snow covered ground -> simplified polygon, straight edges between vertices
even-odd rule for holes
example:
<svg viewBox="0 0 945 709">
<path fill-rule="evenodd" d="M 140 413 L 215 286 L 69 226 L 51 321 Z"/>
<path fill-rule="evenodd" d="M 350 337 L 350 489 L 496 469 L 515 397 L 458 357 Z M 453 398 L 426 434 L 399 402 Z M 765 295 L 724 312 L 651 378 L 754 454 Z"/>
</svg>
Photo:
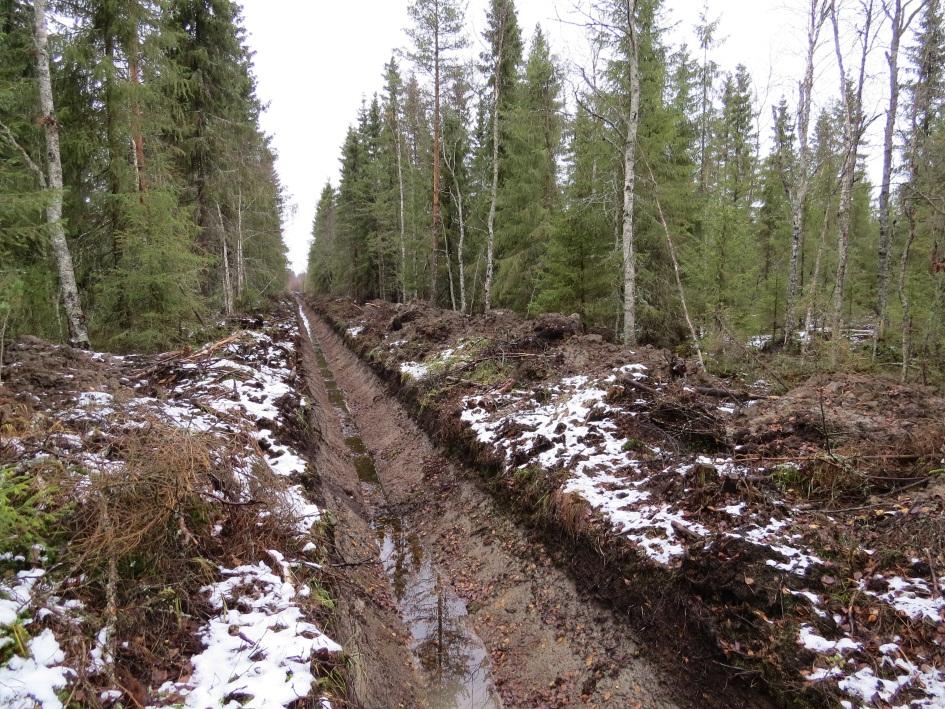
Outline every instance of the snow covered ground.
<svg viewBox="0 0 945 709">
<path fill-rule="evenodd" d="M 675 499 L 658 496 L 669 478 L 680 477 L 687 482 L 695 469 L 709 469 L 721 477 L 742 478 L 754 472 L 726 457 L 672 454 L 622 435 L 619 422 L 636 416 L 649 405 L 643 397 L 630 408 L 607 404 L 608 390 L 628 376 L 659 391 L 661 383 L 649 380 L 645 365 L 631 362 L 602 376 L 570 376 L 541 387 L 540 394 L 528 389 L 499 390 L 464 397 L 460 417 L 474 433 L 479 442 L 494 449 L 504 459 L 509 470 L 536 466 L 549 471 L 568 471 L 561 491 L 579 495 L 648 560 L 670 568 L 681 562 L 691 544 L 714 539 L 720 534 L 738 538 L 768 554 L 765 564 L 791 578 L 784 588 L 836 630 L 829 640 L 807 624 L 798 633 L 797 644 L 816 658 L 803 678 L 812 683 L 832 681 L 850 706 L 872 706 L 879 702 L 889 706 L 918 707 L 945 706 L 945 672 L 920 655 L 912 655 L 897 635 L 867 642 L 843 630 L 845 619 L 829 617 L 825 598 L 806 589 L 814 579 L 831 572 L 834 564 L 806 542 L 806 520 L 785 502 L 774 499 L 760 511 L 743 501 L 734 501 L 715 511 L 727 518 L 721 530 L 697 518 L 698 512 L 687 508 L 688 482 L 682 486 L 683 494 Z M 879 575 L 868 583 L 861 581 L 858 592 L 888 606 L 906 620 L 940 627 L 945 621 L 945 603 L 940 592 L 923 579 Z M 423 362 L 400 362 L 400 371 L 420 383 L 433 368 L 455 356 L 452 348 L 428 353 Z M 737 411 L 735 405 L 718 406 L 719 416 L 731 416 Z M 388 351 L 398 352 L 399 342 L 388 344 Z M 882 667 L 873 669 L 878 657 Z"/>
<path fill-rule="evenodd" d="M 284 416 L 282 402 L 294 395 L 293 350 L 298 333 L 294 318 L 266 331 L 240 331 L 223 348 L 211 346 L 163 367 L 172 371 L 168 390 L 159 398 L 149 394 L 153 385 L 146 375 L 135 384 L 139 392 L 131 397 L 106 391 L 74 391 L 68 404 L 57 404 L 50 409 L 65 431 L 52 444 L 25 440 L 3 441 L 22 454 L 22 462 L 66 455 L 83 463 L 74 473 L 81 477 L 90 470 L 120 476 L 124 464 L 102 453 L 101 440 L 155 420 L 208 435 L 231 447 L 235 439 L 247 442 L 233 466 L 240 488 L 235 495 L 237 503 L 249 499 L 261 465 L 284 482 L 278 497 L 281 510 L 259 509 L 260 521 L 272 513 L 293 521 L 302 558 L 289 559 L 284 550 L 269 549 L 264 558 L 233 567 L 219 566 L 219 580 L 201 590 L 215 614 L 205 619 L 198 634 L 204 650 L 190 659 L 192 669 L 182 680 L 165 682 L 152 696 L 152 705 L 273 707 L 286 706 L 313 693 L 316 683 L 314 661 L 342 650 L 307 617 L 308 584 L 297 579 L 297 569 L 318 567 L 306 557 L 316 548 L 310 535 L 322 512 L 308 499 L 301 481 L 307 465 L 301 454 L 279 438 Z M 82 603 L 56 596 L 61 580 L 47 584 L 50 569 L 40 548 L 32 562 L 23 557 L 2 559 L 3 566 L 21 569 L 10 576 L 0 576 L 0 652 L 14 644 L 18 645 L 0 667 L 0 706 L 58 708 L 80 668 L 66 652 L 63 639 L 82 614 Z M 91 674 L 104 673 L 112 659 L 105 650 L 109 630 L 103 628 L 92 652 Z M 130 356 L 126 361 L 99 353 L 91 356 L 97 362 L 136 366 L 154 361 Z M 101 695 L 106 704 L 117 700 L 122 693 L 112 688 Z"/>
</svg>

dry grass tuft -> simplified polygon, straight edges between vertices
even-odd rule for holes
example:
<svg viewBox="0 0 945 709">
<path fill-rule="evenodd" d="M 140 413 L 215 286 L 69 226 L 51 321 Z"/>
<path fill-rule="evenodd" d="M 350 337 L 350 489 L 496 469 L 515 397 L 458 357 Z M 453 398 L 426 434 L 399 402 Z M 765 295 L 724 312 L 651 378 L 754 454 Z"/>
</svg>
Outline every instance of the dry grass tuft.
<svg viewBox="0 0 945 709">
<path fill-rule="evenodd" d="M 76 509 L 74 517 L 75 534 L 71 549 L 83 565 L 101 568 L 111 560 L 124 560 L 133 555 L 144 561 L 156 563 L 187 546 L 196 546 L 198 537 L 209 536 L 215 516 L 209 502 L 214 487 L 225 487 L 213 465 L 212 440 L 206 436 L 150 420 L 144 427 L 115 441 L 122 459 L 121 464 L 90 472 L 87 487 L 80 492 L 87 502 Z"/>
<path fill-rule="evenodd" d="M 563 529 L 567 531 L 572 537 L 576 537 L 590 530 L 592 518 L 589 504 L 576 492 L 563 492 L 559 489 L 551 493 L 550 498 L 551 513 Z"/>
</svg>

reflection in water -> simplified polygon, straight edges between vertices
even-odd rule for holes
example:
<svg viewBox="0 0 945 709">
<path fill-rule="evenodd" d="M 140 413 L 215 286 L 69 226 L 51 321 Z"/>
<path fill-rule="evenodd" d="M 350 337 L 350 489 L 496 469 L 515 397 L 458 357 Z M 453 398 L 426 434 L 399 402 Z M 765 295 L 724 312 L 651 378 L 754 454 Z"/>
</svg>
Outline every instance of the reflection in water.
<svg viewBox="0 0 945 709">
<path fill-rule="evenodd" d="M 412 635 L 411 649 L 429 681 L 428 703 L 436 709 L 491 709 L 502 706 L 492 682 L 488 655 L 482 641 L 466 626 L 467 610 L 465 603 L 443 584 L 416 534 L 404 529 L 402 518 L 393 515 L 377 517 L 374 521 L 383 566 L 391 581 L 401 616 Z M 384 495 L 374 462 L 350 416 L 343 394 L 335 381 L 323 352 L 313 340 L 317 361 L 331 401 L 339 413 L 346 445 L 352 454 L 355 467 L 367 497 L 383 501 Z"/>
<path fill-rule="evenodd" d="M 430 559 L 426 557 L 416 535 L 403 528 L 401 520 L 395 517 L 381 517 L 376 522 L 382 562 L 392 582 L 399 610 L 411 633 L 413 651 L 431 682 L 429 699 L 433 707 L 459 707 L 476 709 L 501 706 L 492 683 L 488 655 L 482 642 L 466 625 L 467 610 L 464 602 L 443 585 Z"/>
</svg>

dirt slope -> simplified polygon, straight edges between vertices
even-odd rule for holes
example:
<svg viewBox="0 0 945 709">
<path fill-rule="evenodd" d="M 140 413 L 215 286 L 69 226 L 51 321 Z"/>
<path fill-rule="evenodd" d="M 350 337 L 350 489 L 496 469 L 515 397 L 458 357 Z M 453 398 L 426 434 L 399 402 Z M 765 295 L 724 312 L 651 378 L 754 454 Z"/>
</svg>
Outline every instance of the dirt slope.
<svg viewBox="0 0 945 709">
<path fill-rule="evenodd" d="M 431 434 L 488 473 L 493 490 L 573 554 L 567 562 L 639 625 L 674 641 L 679 657 L 701 655 L 699 666 L 729 666 L 735 675 L 762 681 L 781 703 L 816 706 L 841 701 L 860 706 L 939 706 L 945 699 L 942 640 L 945 605 L 938 581 L 945 566 L 943 497 L 937 484 L 945 455 L 945 401 L 932 390 L 851 376 L 828 381 L 814 379 L 782 397 L 772 397 L 762 384 L 754 387 L 695 374 L 692 365 L 655 349 L 628 350 L 582 334 L 577 320 L 552 315 L 528 321 L 502 311 L 472 318 L 423 306 L 325 300 L 317 306 L 347 343 L 381 375 Z"/>
<path fill-rule="evenodd" d="M 296 320 L 291 310 L 277 309 L 266 317 L 233 322 L 231 335 L 196 351 L 124 357 L 78 351 L 27 338 L 8 349 L 0 402 L 0 705 L 17 707 L 202 706 L 321 706 L 321 700 L 341 700 L 342 648 L 321 630 L 329 620 L 324 563 L 330 559 L 322 533 L 325 521 L 312 493 L 312 469 L 303 455 L 309 435 L 295 371 Z"/>
<path fill-rule="evenodd" d="M 375 515 L 396 515 L 410 538 L 429 552 L 438 573 L 468 605 L 468 620 L 489 651 L 492 677 L 506 706 L 766 706 L 766 702 L 733 689 L 726 696 L 710 681 L 720 676 L 714 668 L 700 678 L 701 670 L 693 673 L 641 641 L 628 620 L 577 589 L 574 583 L 557 565 L 537 534 L 525 531 L 511 509 L 501 504 L 483 487 L 480 474 L 455 463 L 438 450 L 376 378 L 319 318 L 309 317 L 310 327 L 345 398 L 383 486 L 383 498 L 365 501 L 376 506 Z"/>
</svg>

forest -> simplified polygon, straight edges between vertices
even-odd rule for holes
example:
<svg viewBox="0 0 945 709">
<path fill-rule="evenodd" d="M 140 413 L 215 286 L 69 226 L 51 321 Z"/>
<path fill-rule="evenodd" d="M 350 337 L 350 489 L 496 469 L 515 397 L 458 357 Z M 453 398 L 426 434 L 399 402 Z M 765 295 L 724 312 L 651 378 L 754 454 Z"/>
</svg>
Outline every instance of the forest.
<svg viewBox="0 0 945 709">
<path fill-rule="evenodd" d="M 431 708 L 932 709 L 945 706 L 945 17 L 941 0 L 793 0 L 781 3 L 793 19 L 767 41 L 791 75 L 786 83 L 764 78 L 756 56 L 728 66 L 724 16 L 754 3 L 666 0 L 555 0 L 545 26 L 523 26 L 533 0 L 403 0 L 396 8 L 406 27 L 381 21 L 390 0 L 0 0 L 0 708 Z"/>
<path fill-rule="evenodd" d="M 0 340 L 27 334 L 114 350 L 166 348 L 189 339 L 219 314 L 232 314 L 286 288 L 286 258 L 281 233 L 283 198 L 269 141 L 258 126 L 261 111 L 238 5 L 227 0 L 166 2 L 160 0 L 31 2 L 2 0 L 0 14 Z"/>
<path fill-rule="evenodd" d="M 405 301 L 419 297 L 464 313 L 503 308 L 531 315 L 544 312 L 578 313 L 588 327 L 634 342 L 722 354 L 736 341 L 771 347 L 834 339 L 824 358 L 835 367 L 845 340 L 868 341 L 868 364 L 906 378 L 924 377 L 942 360 L 945 253 L 942 243 L 943 51 L 942 7 L 936 0 L 807 1 L 795 3 L 806 32 L 793 38 L 805 66 L 793 92 L 763 104 L 746 66 L 721 67 L 712 58 L 720 42 L 717 17 L 707 3 L 696 24 L 698 46 L 672 45 L 663 0 L 585 3 L 578 15 L 592 50 L 586 66 L 560 59 L 541 28 L 520 28 L 513 0 L 490 1 L 481 42 L 464 31 L 464 4 L 454 0 L 419 0 L 410 5 L 409 47 L 394 52 L 378 86 L 357 111 L 340 151 L 340 182 L 323 186 L 314 223 L 306 286 L 314 293 Z M 871 82 L 886 86 L 880 107 L 863 100 Z M 882 77 L 869 73 L 875 56 L 884 56 Z M 469 48 L 479 43 L 487 48 L 473 59 Z M 867 140 L 879 131 L 881 144 Z"/>
</svg>

